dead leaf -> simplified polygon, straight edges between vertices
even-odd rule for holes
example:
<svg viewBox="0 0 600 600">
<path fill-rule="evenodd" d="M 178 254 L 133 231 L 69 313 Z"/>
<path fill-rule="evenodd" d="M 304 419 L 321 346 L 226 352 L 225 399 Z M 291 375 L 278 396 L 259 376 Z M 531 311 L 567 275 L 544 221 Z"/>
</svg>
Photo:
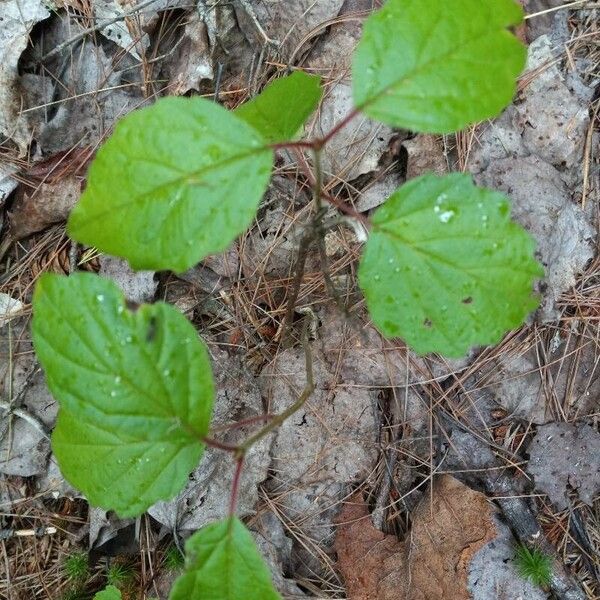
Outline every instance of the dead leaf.
<svg viewBox="0 0 600 600">
<path fill-rule="evenodd" d="M 156 20 L 158 12 L 169 9 L 189 7 L 190 3 L 184 0 L 158 0 L 141 2 L 133 0 L 93 0 L 92 5 L 96 24 L 103 21 L 115 21 L 100 30 L 101 34 L 125 50 L 139 61 L 149 46 L 152 39 L 147 30 L 152 30 L 152 23 Z M 136 5 L 140 5 L 140 8 L 136 10 Z"/>
<path fill-rule="evenodd" d="M 174 95 L 182 95 L 191 90 L 201 91 L 201 81 L 213 79 L 213 65 L 207 27 L 198 13 L 194 13 L 186 22 L 182 38 L 166 64 L 170 80 L 169 87 Z"/>
<path fill-rule="evenodd" d="M 2 327 L 9 323 L 10 321 L 20 315 L 24 307 L 23 303 L 19 300 L 10 296 L 10 295 L 4 293 L 0 293 L 0 327 Z"/>
<path fill-rule="evenodd" d="M 539 318 L 545 322 L 555 321 L 560 315 L 560 307 L 556 307 L 560 295 L 575 284 L 577 274 L 581 272 L 593 255 L 592 241 L 597 235 L 582 209 L 571 200 L 572 193 L 565 184 L 560 172 L 542 159 L 533 156 L 522 158 L 507 158 L 494 160 L 484 172 L 476 176 L 477 183 L 508 194 L 512 202 L 513 216 L 537 241 L 537 253 L 545 269 L 546 276 L 542 304 L 538 312 Z"/>
<path fill-rule="evenodd" d="M 18 169 L 16 167 L 6 164 L 0 164 L 0 210 L 3 206 L 5 201 L 18 185 L 18 181 L 12 176 L 17 173 Z"/>
<path fill-rule="evenodd" d="M 9 475 L 18 475 L 24 477 L 28 477 L 45 473 L 48 457 L 50 453 L 50 441 L 46 435 L 27 421 L 17 417 L 8 417 L 3 409 L 0 413 L 1 428 L 0 435 L 0 472 Z M 8 427 L 8 419 L 13 419 L 12 426 Z"/>
<path fill-rule="evenodd" d="M 395 536 L 387 535 L 375 529 L 371 523 L 367 506 L 359 493 L 354 495 L 341 513 L 335 545 L 338 555 L 338 567 L 346 583 L 348 597 L 352 600 L 471 600 L 468 585 L 468 570 L 471 560 L 477 551 L 497 536 L 497 530 L 493 518 L 494 511 L 484 495 L 474 491 L 448 475 L 443 475 L 434 485 L 432 498 L 425 497 L 413 514 L 413 527 L 405 541 L 398 541 Z"/>
<path fill-rule="evenodd" d="M 448 165 L 444 151 L 444 147 L 441 137 L 433 135 L 421 134 L 403 143 L 404 148 L 406 149 L 408 154 L 406 179 L 408 180 L 426 173 L 434 173 L 440 175 L 447 173 L 448 169 Z"/>
<path fill-rule="evenodd" d="M 72 48 L 67 48 L 59 55 L 48 62 L 48 69 L 54 64 L 58 75 L 52 78 L 27 73 L 20 80 L 24 93 L 24 107 L 31 122 L 35 126 L 33 135 L 37 143 L 38 156 L 48 157 L 67 151 L 71 152 L 75 147 L 96 147 L 108 134 L 116 121 L 132 110 L 149 103 L 150 99 L 142 95 L 142 86 L 131 82 L 128 68 L 115 68 L 115 58 L 110 55 L 111 46 L 97 45 L 77 54 L 77 60 L 71 59 Z M 45 54 L 49 48 L 58 46 L 65 40 L 82 31 L 82 27 L 75 21 L 67 17 L 51 19 L 44 30 L 45 34 L 34 40 L 31 55 Z M 48 84 L 53 103 L 51 111 L 36 97 L 36 91 L 45 80 Z M 69 69 L 58 69 L 58 65 L 68 63 Z M 122 60 L 133 62 L 133 58 L 128 55 Z"/>
<path fill-rule="evenodd" d="M 94 147 L 81 147 L 59 152 L 43 160 L 34 163 L 21 173 L 24 179 L 28 181 L 36 181 L 42 183 L 56 183 L 63 179 L 68 175 L 77 175 L 84 176 L 91 161 L 94 157 L 95 151 Z"/>
<path fill-rule="evenodd" d="M 56 183 L 50 184 L 46 183 L 40 184 L 38 188 L 33 191 L 24 191 L 15 201 L 8 217 L 10 238 L 14 241 L 19 240 L 44 229 L 52 224 L 66 220 L 69 213 L 79 198 L 81 191 L 80 178 L 70 176 Z"/>
<path fill-rule="evenodd" d="M 0 135 L 12 140 L 17 144 L 21 155 L 25 155 L 30 139 L 30 134 L 27 117 L 21 112 L 22 106 L 20 88 L 18 84 L 18 62 L 21 55 L 28 45 L 29 35 L 34 25 L 38 22 L 49 17 L 50 13 L 41 0 L 4 0 L 1 5 L 2 21 L 0 29 Z"/>
<path fill-rule="evenodd" d="M 338 558 L 338 568 L 345 582 L 348 598 L 352 600 L 391 600 L 392 596 L 380 596 L 380 583 L 388 577 L 398 585 L 395 598 L 405 597 L 407 589 L 403 576 L 406 571 L 406 559 L 405 544 L 392 535 L 387 535 L 374 528 L 370 520 L 368 505 L 364 501 L 362 492 L 358 492 L 349 498 L 339 517 L 339 527 L 336 534 L 335 547 Z"/>
<path fill-rule="evenodd" d="M 577 168 L 577 182 L 580 176 L 579 169 L 582 158 L 586 133 L 589 127 L 590 119 L 589 106 L 595 91 L 578 79 L 576 73 L 567 79 L 555 57 L 556 42 L 545 35 L 538 38 L 529 48 L 527 72 L 535 74 L 528 85 L 522 90 L 519 102 L 515 104 L 517 115 L 515 124 L 521 133 L 526 149 L 561 170 Z"/>
<path fill-rule="evenodd" d="M 326 2 L 310 0 L 296 0 L 292 2 L 276 0 L 267 0 L 259 2 L 236 2 L 236 16 L 240 27 L 248 39 L 255 40 L 262 44 L 266 41 L 264 36 L 281 45 L 279 49 L 286 63 L 290 55 L 295 55 L 316 33 L 320 33 L 320 29 L 324 23 L 328 23 L 337 16 L 345 0 L 330 0 Z"/>
<path fill-rule="evenodd" d="M 134 271 L 124 259 L 105 255 L 100 256 L 100 275 L 109 278 L 115 282 L 123 292 L 128 300 L 139 304 L 147 302 L 151 302 L 154 298 L 158 284 L 154 277 L 155 271 Z"/>
<path fill-rule="evenodd" d="M 332 129 L 353 110 L 352 90 L 348 77 L 352 55 L 362 33 L 362 20 L 341 18 L 339 22 L 333 25 L 327 37 L 314 48 L 307 60 L 307 67 L 322 73 L 340 74 L 329 79 L 326 88 L 326 92 L 313 122 L 307 127 L 312 135 L 322 136 Z M 322 157 L 323 172 L 339 181 L 352 181 L 361 175 L 378 171 L 381 159 L 388 150 L 393 133 L 392 128 L 359 115 L 337 133 L 325 146 Z"/>
<path fill-rule="evenodd" d="M 540 36 L 551 32 L 557 15 L 562 17 L 563 15 L 567 16 L 567 11 L 556 11 L 550 10 L 563 4 L 565 0 L 519 0 L 527 14 L 543 13 L 541 14 L 536 14 L 536 17 L 527 21 L 526 26 L 527 40 L 531 42 Z"/>
<path fill-rule="evenodd" d="M 597 459 L 600 454 L 600 434 L 593 428 L 585 424 L 578 426 L 566 423 L 554 423 L 540 427 L 529 447 L 530 460 L 526 470 L 534 477 L 536 489 L 547 494 L 552 503 L 560 510 L 565 509 L 568 505 L 567 488 L 576 489 L 580 499 L 590 506 L 600 490 L 600 470 Z"/>
</svg>

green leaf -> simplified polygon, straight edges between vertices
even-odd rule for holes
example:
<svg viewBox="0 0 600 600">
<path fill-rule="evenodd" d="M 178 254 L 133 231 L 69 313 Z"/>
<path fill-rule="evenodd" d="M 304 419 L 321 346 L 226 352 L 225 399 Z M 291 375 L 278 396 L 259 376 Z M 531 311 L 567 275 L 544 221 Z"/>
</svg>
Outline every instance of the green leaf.
<svg viewBox="0 0 600 600">
<path fill-rule="evenodd" d="M 290 75 L 276 80 L 266 87 L 260 95 L 242 105 L 234 113 L 254 127 L 264 138 L 268 142 L 277 142 L 286 141 L 294 137 L 318 104 L 321 97 L 320 77 L 307 75 L 299 70 Z"/>
<path fill-rule="evenodd" d="M 115 587 L 111 585 L 107 587 L 103 590 L 99 592 L 94 595 L 94 600 L 121 600 L 122 598 L 121 592 Z"/>
<path fill-rule="evenodd" d="M 538 303 L 532 289 L 534 279 L 543 275 L 543 271 L 533 257 L 535 243 L 528 233 L 510 219 L 510 203 L 502 194 L 474 186 L 469 175 L 456 173 L 442 177 L 428 175 L 412 180 L 394 193 L 372 218 L 372 229 L 359 270 L 359 281 L 365 295 L 369 311 L 376 325 L 388 337 L 401 337 L 418 353 L 436 352 L 453 357 L 464 355 L 471 346 L 497 343 L 505 332 L 522 324 L 526 316 Z"/>
<path fill-rule="evenodd" d="M 276 600 L 281 598 L 272 585 L 270 574 L 257 549 L 251 534 L 236 517 L 231 518 L 211 524 L 197 532 L 186 542 L 186 570 L 176 581 L 170 595 L 170 600 Z"/>
<path fill-rule="evenodd" d="M 355 105 L 370 117 L 394 126 L 422 132 L 449 133 L 481 120 L 495 116 L 510 103 L 516 89 L 516 79 L 525 65 L 526 49 L 506 28 L 522 22 L 522 9 L 511 0 L 388 0 L 384 7 L 367 20 L 353 60 L 353 92 Z"/>
<path fill-rule="evenodd" d="M 65 479 L 85 494 L 92 505 L 114 510 L 122 516 L 139 515 L 157 501 L 170 499 L 180 491 L 202 455 L 203 447 L 199 440 L 207 433 L 211 416 L 214 390 L 208 353 L 193 327 L 176 309 L 164 303 L 140 306 L 135 312 L 128 309 L 122 294 L 114 283 L 89 273 L 78 273 L 68 277 L 46 274 L 38 282 L 34 296 L 32 333 L 35 350 L 46 373 L 48 385 L 61 407 L 52 439 L 52 446 Z"/>
<path fill-rule="evenodd" d="M 251 224 L 270 177 L 273 156 L 258 133 L 241 119 L 212 102 L 199 98 L 163 98 L 153 105 L 130 114 L 118 123 L 113 134 L 99 151 L 90 169 L 86 190 L 69 217 L 68 234 L 80 242 L 94 246 L 107 253 L 126 258 L 135 269 L 184 271 L 208 255 L 222 251 Z"/>
</svg>

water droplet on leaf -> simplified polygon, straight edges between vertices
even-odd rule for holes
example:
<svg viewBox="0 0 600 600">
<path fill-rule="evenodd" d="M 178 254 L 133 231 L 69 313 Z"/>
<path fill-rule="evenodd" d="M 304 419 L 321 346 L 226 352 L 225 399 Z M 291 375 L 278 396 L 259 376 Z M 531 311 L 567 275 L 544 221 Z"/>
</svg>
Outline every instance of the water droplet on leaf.
<svg viewBox="0 0 600 600">
<path fill-rule="evenodd" d="M 439 215 L 439 220 L 443 223 L 447 223 L 454 217 L 455 213 L 453 210 L 447 210 L 449 211 L 445 211 Z"/>
</svg>

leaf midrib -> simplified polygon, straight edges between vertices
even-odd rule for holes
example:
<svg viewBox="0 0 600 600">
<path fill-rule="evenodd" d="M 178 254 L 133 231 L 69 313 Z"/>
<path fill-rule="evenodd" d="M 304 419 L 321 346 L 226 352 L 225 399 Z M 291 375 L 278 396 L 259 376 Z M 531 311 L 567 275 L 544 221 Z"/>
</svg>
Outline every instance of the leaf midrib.
<svg viewBox="0 0 600 600">
<path fill-rule="evenodd" d="M 117 204 L 113 204 L 108 208 L 100 212 L 95 212 L 91 215 L 87 215 L 85 221 L 95 220 L 109 214 L 114 213 L 114 211 L 130 207 L 141 202 L 150 195 L 174 186 L 183 185 L 187 187 L 197 186 L 201 187 L 203 183 L 186 184 L 186 180 L 192 177 L 197 177 L 202 178 L 211 171 L 215 171 L 228 166 L 234 163 L 265 152 L 271 152 L 271 148 L 267 145 L 242 154 L 238 154 L 222 161 L 205 166 L 195 171 L 186 172 L 180 176 L 170 180 L 140 194 L 132 196 L 130 200 Z"/>
<path fill-rule="evenodd" d="M 489 27 L 481 35 L 470 39 L 467 43 L 452 49 L 445 53 L 432 58 L 432 59 L 421 64 L 404 74 L 399 78 L 383 88 L 375 95 L 371 98 L 356 106 L 356 109 L 364 112 L 364 109 L 376 102 L 381 98 L 389 93 L 392 88 L 403 85 L 408 80 L 415 77 L 421 72 L 425 71 L 437 62 L 448 60 L 456 55 L 466 47 L 487 37 L 491 32 L 496 34 L 505 32 L 510 34 L 507 28 L 508 25 L 498 29 Z M 511 25 L 516 25 L 516 22 Z"/>
</svg>

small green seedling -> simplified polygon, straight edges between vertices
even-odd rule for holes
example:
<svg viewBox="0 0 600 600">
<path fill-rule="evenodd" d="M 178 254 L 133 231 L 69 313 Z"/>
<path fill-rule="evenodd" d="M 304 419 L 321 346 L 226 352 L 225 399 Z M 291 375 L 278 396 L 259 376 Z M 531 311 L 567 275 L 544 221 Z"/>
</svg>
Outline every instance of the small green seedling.
<svg viewBox="0 0 600 600">
<path fill-rule="evenodd" d="M 169 546 L 165 553 L 163 561 L 164 566 L 167 570 L 172 571 L 178 571 L 182 570 L 185 564 L 185 558 L 181 551 L 174 545 Z"/>
<path fill-rule="evenodd" d="M 106 578 L 108 585 L 121 589 L 128 586 L 133 582 L 135 573 L 133 568 L 131 565 L 120 563 L 113 563 L 108 567 Z"/>
<path fill-rule="evenodd" d="M 529 549 L 526 545 L 521 545 L 517 547 L 514 561 L 519 574 L 524 578 L 541 587 L 545 587 L 549 585 L 552 574 L 552 558 L 537 548 Z"/>
<path fill-rule="evenodd" d="M 88 578 L 89 572 L 88 555 L 84 552 L 77 551 L 67 557 L 64 562 L 64 569 L 65 573 L 69 579 L 76 583 L 80 583 L 84 581 Z"/>
<path fill-rule="evenodd" d="M 67 231 L 74 240 L 127 259 L 134 269 L 185 271 L 209 255 L 223 251 L 251 226 L 273 173 L 275 152 L 292 149 L 306 153 L 307 179 L 314 187 L 314 220 L 322 218 L 324 201 L 345 213 L 345 219 L 370 229 L 357 273 L 372 321 L 386 337 L 401 337 L 418 353 L 436 352 L 455 358 L 476 345 L 496 344 L 509 329 L 520 326 L 538 301 L 532 285 L 544 273 L 534 257 L 535 244 L 525 230 L 511 219 L 509 200 L 496 191 L 475 186 L 468 174 L 426 175 L 403 184 L 369 219 L 324 193 L 320 154 L 338 132 L 359 116 L 416 132 L 447 134 L 496 115 L 511 102 L 527 53 L 510 29 L 522 22 L 522 9 L 514 0 L 391 0 L 367 19 L 352 64 L 353 110 L 322 137 L 301 141 L 295 137 L 322 97 L 320 78 L 297 71 L 272 83 L 260 95 L 233 112 L 203 98 L 165 98 L 122 119 L 91 165 L 85 192 L 69 218 Z M 172 306 L 159 302 L 132 310 L 115 283 L 85 272 L 67 277 L 43 275 L 34 293 L 33 343 L 49 385 L 61 408 L 51 442 L 63 475 L 95 505 L 130 518 L 141 514 L 156 502 L 174 498 L 186 484 L 209 442 L 224 449 L 208 436 L 215 393 L 208 350 L 190 322 Z M 171 591 L 170 600 L 276 600 L 279 596 L 249 531 L 235 515 L 235 502 L 245 455 L 250 447 L 299 408 L 312 391 L 309 383 L 297 402 L 232 451 L 236 462 L 229 516 L 198 531 L 186 543 L 185 568 Z M 103 593 L 102 600 L 119 597 L 115 587 Z M 324 222 L 314 229 L 323 235 Z"/>
</svg>

